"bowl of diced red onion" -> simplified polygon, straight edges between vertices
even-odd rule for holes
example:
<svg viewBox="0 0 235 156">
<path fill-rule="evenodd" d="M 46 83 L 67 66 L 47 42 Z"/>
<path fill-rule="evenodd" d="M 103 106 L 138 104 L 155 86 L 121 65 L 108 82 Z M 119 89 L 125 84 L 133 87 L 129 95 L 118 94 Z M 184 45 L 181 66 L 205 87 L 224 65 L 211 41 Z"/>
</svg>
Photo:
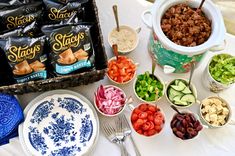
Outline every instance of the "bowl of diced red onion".
<svg viewBox="0 0 235 156">
<path fill-rule="evenodd" d="M 97 111 L 101 114 L 108 117 L 113 117 L 118 115 L 122 113 L 122 112 L 125 108 L 125 105 L 127 100 L 126 95 L 123 90 L 118 87 L 111 85 L 105 85 L 107 86 L 100 85 L 95 93 L 94 100 L 94 104 Z"/>
</svg>

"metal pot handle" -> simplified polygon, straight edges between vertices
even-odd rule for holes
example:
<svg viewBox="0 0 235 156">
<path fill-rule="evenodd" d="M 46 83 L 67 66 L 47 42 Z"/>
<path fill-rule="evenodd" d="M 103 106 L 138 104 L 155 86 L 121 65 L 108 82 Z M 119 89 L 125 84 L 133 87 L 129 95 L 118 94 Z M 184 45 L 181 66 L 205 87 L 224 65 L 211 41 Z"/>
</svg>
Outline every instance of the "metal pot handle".
<svg viewBox="0 0 235 156">
<path fill-rule="evenodd" d="M 152 26 L 152 18 L 148 18 L 147 19 L 147 15 L 151 15 L 149 16 L 152 17 L 152 15 L 151 10 L 145 10 L 142 14 L 141 16 L 142 20 L 146 26 L 150 28 L 151 30 Z"/>
</svg>

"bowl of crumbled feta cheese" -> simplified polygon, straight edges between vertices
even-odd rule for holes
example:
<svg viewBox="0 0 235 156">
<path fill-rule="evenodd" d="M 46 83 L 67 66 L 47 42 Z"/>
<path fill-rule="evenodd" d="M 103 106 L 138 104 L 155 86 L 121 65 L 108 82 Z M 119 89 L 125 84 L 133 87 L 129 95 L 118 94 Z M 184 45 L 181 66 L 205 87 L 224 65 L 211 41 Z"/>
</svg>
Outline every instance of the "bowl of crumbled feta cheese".
<svg viewBox="0 0 235 156">
<path fill-rule="evenodd" d="M 219 128 L 224 126 L 227 124 L 232 124 L 234 121 L 231 120 L 232 115 L 231 108 L 228 103 L 227 101 L 220 97 L 214 96 L 210 96 L 212 97 L 205 98 L 205 99 L 201 101 L 200 110 L 200 116 L 209 127 L 210 128 Z"/>
<path fill-rule="evenodd" d="M 109 33 L 108 37 L 108 41 L 111 47 L 112 47 L 113 44 L 117 44 L 118 46 L 118 50 L 119 54 L 127 54 L 133 51 L 137 46 L 139 42 L 139 39 L 138 34 L 140 30 L 141 29 L 138 29 L 136 30 L 129 26 L 123 25 L 121 25 L 119 31 L 115 28 Z"/>
</svg>

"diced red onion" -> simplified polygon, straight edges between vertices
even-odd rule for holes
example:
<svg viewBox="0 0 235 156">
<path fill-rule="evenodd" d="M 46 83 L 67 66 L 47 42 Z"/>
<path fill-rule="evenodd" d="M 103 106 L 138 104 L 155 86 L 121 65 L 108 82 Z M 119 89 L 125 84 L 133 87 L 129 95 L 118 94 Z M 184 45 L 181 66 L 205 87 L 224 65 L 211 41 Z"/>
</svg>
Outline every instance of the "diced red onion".
<svg viewBox="0 0 235 156">
<path fill-rule="evenodd" d="M 105 88 L 101 85 L 97 90 L 97 94 L 96 92 L 95 95 L 96 104 L 99 110 L 106 114 L 111 115 L 112 115 L 116 114 L 122 110 L 125 103 L 125 96 L 122 90 L 119 89 L 112 86 L 109 86 Z"/>
</svg>

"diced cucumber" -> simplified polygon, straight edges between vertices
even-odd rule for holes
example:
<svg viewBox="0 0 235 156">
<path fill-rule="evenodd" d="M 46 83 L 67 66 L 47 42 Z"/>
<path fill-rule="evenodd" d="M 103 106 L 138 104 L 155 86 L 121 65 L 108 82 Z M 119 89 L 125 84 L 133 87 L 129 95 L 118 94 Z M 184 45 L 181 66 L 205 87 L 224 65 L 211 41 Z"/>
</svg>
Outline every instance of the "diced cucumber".
<svg viewBox="0 0 235 156">
<path fill-rule="evenodd" d="M 188 105 L 188 103 L 184 101 L 181 100 L 182 96 L 185 96 L 183 95 L 181 96 L 177 96 L 173 98 L 174 102 L 172 102 L 178 105 L 185 105 L 183 106 Z"/>
<path fill-rule="evenodd" d="M 178 91 L 180 91 L 184 90 L 186 86 L 183 82 L 178 80 L 178 81 L 177 85 L 171 85 L 172 88 Z M 175 84 L 176 84 L 176 83 L 175 82 Z"/>
<path fill-rule="evenodd" d="M 181 80 L 175 80 L 175 85 L 178 85 L 180 81 Z"/>
<path fill-rule="evenodd" d="M 194 95 L 190 94 L 185 94 L 187 95 L 182 96 L 181 101 L 192 103 L 196 102 L 196 99 Z"/>
<path fill-rule="evenodd" d="M 181 86 L 183 88 L 187 87 L 185 83 L 183 81 L 179 81 L 178 84 L 178 86 Z"/>
<path fill-rule="evenodd" d="M 182 93 L 187 94 L 188 94 L 192 93 L 190 89 L 188 88 L 190 87 L 185 87 L 185 88 L 182 92 Z"/>
<path fill-rule="evenodd" d="M 178 95 L 174 97 L 173 100 L 173 101 L 177 101 L 180 102 L 183 95 Z"/>
<path fill-rule="evenodd" d="M 172 88 L 169 89 L 169 94 L 171 94 L 171 96 L 175 97 L 175 96 L 179 95 L 183 96 L 181 95 L 185 95 L 184 94 L 180 92 L 175 90 Z"/>
<path fill-rule="evenodd" d="M 172 88 L 178 91 L 180 91 L 184 90 L 184 87 L 182 86 L 171 85 Z"/>
<path fill-rule="evenodd" d="M 187 102 L 181 101 L 175 101 L 174 104 L 181 106 L 187 106 L 189 104 Z"/>
<path fill-rule="evenodd" d="M 167 94 L 170 96 L 168 96 L 170 101 L 173 101 L 174 96 L 171 94 Z"/>
<path fill-rule="evenodd" d="M 175 104 L 181 106 L 188 106 L 190 104 L 195 102 L 196 100 L 195 96 L 192 93 L 192 92 L 185 82 L 181 80 L 175 80 L 175 81 L 172 85 L 171 84 L 169 89 L 168 92 L 168 97 L 170 101 L 171 101 Z"/>
</svg>

